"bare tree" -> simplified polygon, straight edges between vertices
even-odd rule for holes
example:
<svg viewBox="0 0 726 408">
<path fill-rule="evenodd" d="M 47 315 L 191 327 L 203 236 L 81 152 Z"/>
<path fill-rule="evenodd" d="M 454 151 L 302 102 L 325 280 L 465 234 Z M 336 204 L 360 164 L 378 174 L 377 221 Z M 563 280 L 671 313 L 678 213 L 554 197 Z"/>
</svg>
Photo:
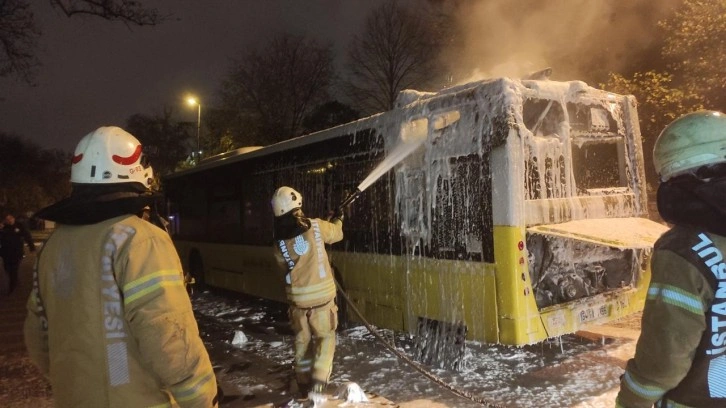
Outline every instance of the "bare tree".
<svg viewBox="0 0 726 408">
<path fill-rule="evenodd" d="M 66 197 L 70 192 L 70 166 L 71 154 L 57 149 L 47 150 L 32 142 L 25 140 L 19 136 L 0 131 L 0 151 L 13 153 L 6 154 L 0 164 L 0 206 L 16 214 L 22 214 L 35 211 L 54 202 Z"/>
<path fill-rule="evenodd" d="M 169 107 L 164 107 L 162 114 L 151 115 L 135 114 L 128 118 L 126 122 L 126 129 L 140 140 L 154 170 L 155 175 L 160 176 L 173 172 L 178 162 L 184 160 L 190 150 L 188 142 L 194 139 L 190 136 L 192 130 L 186 122 L 177 122 L 173 120 L 173 109 Z"/>
<path fill-rule="evenodd" d="M 131 24 L 140 26 L 151 25 L 156 25 L 162 21 L 163 17 L 157 9 L 145 7 L 142 1 L 128 0 L 50 0 L 51 5 L 60 9 L 66 16 L 71 17 L 75 15 L 88 15 L 97 16 L 110 21 L 121 21 L 128 25 Z"/>
<path fill-rule="evenodd" d="M 423 12 L 416 12 L 404 8 L 392 0 L 373 10 L 366 19 L 365 30 L 361 36 L 354 36 L 350 48 L 347 65 L 348 74 L 344 86 L 353 102 L 366 113 L 388 110 L 394 107 L 394 103 L 398 94 L 402 90 L 412 88 L 425 89 L 438 74 L 436 62 L 438 45 L 438 41 L 430 27 Z"/>
<path fill-rule="evenodd" d="M 35 53 L 37 45 L 41 32 L 36 25 L 34 16 L 30 8 L 30 0 L 0 0 L 0 77 L 15 76 L 27 83 L 32 84 L 36 70 L 40 66 L 40 62 Z M 144 6 L 142 2 L 133 0 L 49 0 L 51 6 L 60 9 L 66 16 L 87 15 L 96 16 L 111 21 L 120 21 L 128 25 L 134 25 L 141 26 L 158 24 L 166 18 L 156 9 Z"/>
<path fill-rule="evenodd" d="M 303 119 L 319 102 L 327 97 L 327 90 L 333 79 L 333 54 L 331 45 L 319 45 L 316 41 L 300 36 L 282 34 L 256 49 L 246 52 L 241 59 L 233 61 L 230 73 L 223 83 L 222 94 L 224 109 L 235 113 L 238 117 L 249 119 L 251 114 L 257 118 L 258 129 L 248 129 L 247 140 L 252 143 L 261 144 L 284 140 L 300 134 Z"/>
<path fill-rule="evenodd" d="M 40 65 L 34 54 L 40 32 L 36 26 L 32 13 L 29 9 L 29 4 L 23 0 L 0 0 L 0 77 L 16 74 L 19 78 L 28 83 L 32 81 L 34 69 Z"/>
</svg>

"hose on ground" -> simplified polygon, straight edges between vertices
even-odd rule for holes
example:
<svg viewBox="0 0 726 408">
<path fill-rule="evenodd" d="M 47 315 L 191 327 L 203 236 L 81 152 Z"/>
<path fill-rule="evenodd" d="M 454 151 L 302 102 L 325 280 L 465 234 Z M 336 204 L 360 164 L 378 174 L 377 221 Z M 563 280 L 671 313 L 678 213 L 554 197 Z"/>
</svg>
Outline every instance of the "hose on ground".
<svg viewBox="0 0 726 408">
<path fill-rule="evenodd" d="M 414 361 L 391 344 L 366 320 L 336 279 L 336 285 L 339 292 L 370 333 L 389 350 L 402 360 L 429 379 L 433 382 L 446 389 L 452 393 L 460 397 L 465 398 L 489 408 L 506 408 L 503 406 L 474 395 L 466 391 L 447 383 L 439 377 L 432 373 L 420 364 Z"/>
</svg>

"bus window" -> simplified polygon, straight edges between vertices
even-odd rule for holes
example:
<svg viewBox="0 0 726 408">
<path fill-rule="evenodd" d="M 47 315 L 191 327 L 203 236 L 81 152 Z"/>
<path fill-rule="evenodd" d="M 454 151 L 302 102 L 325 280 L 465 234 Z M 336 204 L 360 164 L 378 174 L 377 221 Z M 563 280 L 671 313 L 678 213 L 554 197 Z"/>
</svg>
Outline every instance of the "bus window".
<svg viewBox="0 0 726 408">
<path fill-rule="evenodd" d="M 201 183 L 196 182 L 179 185 L 180 191 L 174 193 L 177 198 L 178 212 L 178 216 L 176 221 L 178 225 L 178 234 L 180 238 L 191 239 L 205 239 L 207 212 L 206 188 Z"/>
<path fill-rule="evenodd" d="M 391 178 L 388 174 L 384 176 L 366 190 L 365 194 L 362 195 L 345 211 L 351 215 L 345 219 L 344 228 L 345 232 L 343 246 L 346 251 L 361 253 L 401 254 L 401 248 L 397 226 L 393 217 L 392 200 L 393 191 Z"/>
<path fill-rule="evenodd" d="M 606 194 L 610 192 L 618 192 L 627 187 L 627 168 L 625 156 L 625 140 L 611 112 L 599 106 L 590 106 L 581 104 L 569 103 L 567 107 L 571 125 L 571 152 L 574 181 L 578 194 Z"/>
<path fill-rule="evenodd" d="M 621 152 L 623 148 L 623 139 L 619 138 L 583 142 L 578 144 L 573 141 L 572 152 L 573 173 L 578 192 L 587 192 L 593 190 L 599 190 L 616 187 L 628 187 L 621 171 Z"/>
<path fill-rule="evenodd" d="M 426 175 L 423 169 L 412 169 L 405 172 L 400 172 L 397 174 L 398 190 L 400 195 L 399 214 L 401 226 L 401 235 L 406 240 L 407 252 L 418 251 L 417 254 L 421 254 L 422 249 L 421 242 L 428 234 L 428 215 L 426 212 L 427 205 L 426 201 L 427 197 L 426 190 Z"/>
<path fill-rule="evenodd" d="M 272 224 L 273 216 L 269 203 L 270 191 L 274 191 L 274 187 L 272 181 L 272 176 L 268 174 L 255 175 L 245 180 L 241 187 L 242 197 L 242 243 L 256 245 L 270 245 L 272 241 L 272 236 L 273 228 Z"/>
<path fill-rule="evenodd" d="M 617 124 L 611 113 L 604 109 L 598 106 L 594 106 L 572 103 L 567 103 L 568 116 L 570 123 L 570 127 L 573 132 L 601 133 L 617 133 Z"/>
<path fill-rule="evenodd" d="M 493 262 L 493 246 L 491 206 L 491 185 L 487 165 L 487 156 L 483 159 L 475 154 L 450 160 L 451 174 L 448 178 L 440 177 L 437 184 L 436 203 L 432 207 L 432 235 L 431 246 L 433 250 L 432 256 L 445 259 L 458 259 Z"/>
<path fill-rule="evenodd" d="M 527 199 L 554 198 L 560 198 L 567 197 L 569 183 L 566 175 L 565 146 L 557 135 L 535 136 L 527 147 L 528 155 L 525 162 L 525 186 Z"/>
<path fill-rule="evenodd" d="M 564 112 L 561 105 L 555 101 L 529 98 L 524 101 L 522 114 L 525 126 L 536 136 L 544 136 L 556 134 L 563 135 L 561 127 L 565 121 Z"/>
<path fill-rule="evenodd" d="M 528 156 L 524 163 L 525 173 L 525 183 L 526 199 L 531 200 L 541 199 L 541 192 L 542 188 L 539 175 L 538 166 L 538 160 L 536 156 L 528 153 Z"/>
<path fill-rule="evenodd" d="M 527 140 L 524 172 L 526 195 L 528 199 L 553 198 L 563 198 L 568 196 L 569 188 L 565 158 L 567 154 L 564 139 L 569 131 L 567 127 L 564 112 L 561 105 L 555 101 L 530 98 L 525 100 L 523 107 L 523 117 L 525 125 L 532 134 Z"/>
<path fill-rule="evenodd" d="M 213 187 L 209 201 L 208 227 L 207 234 L 211 241 L 215 242 L 232 243 L 238 243 L 240 240 L 240 201 L 235 186 L 222 179 L 216 179 L 221 183 Z"/>
<path fill-rule="evenodd" d="M 400 243 L 397 239 L 399 235 L 393 231 L 397 226 L 393 219 L 393 197 L 394 191 L 390 174 L 386 174 L 369 187 L 354 203 L 345 210 L 346 214 L 344 241 L 340 246 L 344 246 L 346 251 L 377 253 L 392 253 L 401 254 Z M 359 146 L 354 149 L 360 153 L 340 160 L 338 169 L 335 173 L 333 185 L 335 195 L 337 199 L 336 204 L 340 202 L 356 189 L 359 184 L 375 167 L 382 156 L 382 140 L 367 130 L 356 135 Z"/>
</svg>

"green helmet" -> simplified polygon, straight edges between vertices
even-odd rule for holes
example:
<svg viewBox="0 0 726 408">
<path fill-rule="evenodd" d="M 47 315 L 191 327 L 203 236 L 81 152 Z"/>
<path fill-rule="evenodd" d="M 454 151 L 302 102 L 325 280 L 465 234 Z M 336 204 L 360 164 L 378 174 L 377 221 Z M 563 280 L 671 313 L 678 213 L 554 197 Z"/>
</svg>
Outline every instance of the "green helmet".
<svg viewBox="0 0 726 408">
<path fill-rule="evenodd" d="M 701 167 L 726 162 L 726 115 L 720 112 L 703 110 L 684 115 L 670 123 L 661 133 L 655 143 L 653 155 L 655 169 L 663 182 L 675 176 L 694 171 Z"/>
</svg>

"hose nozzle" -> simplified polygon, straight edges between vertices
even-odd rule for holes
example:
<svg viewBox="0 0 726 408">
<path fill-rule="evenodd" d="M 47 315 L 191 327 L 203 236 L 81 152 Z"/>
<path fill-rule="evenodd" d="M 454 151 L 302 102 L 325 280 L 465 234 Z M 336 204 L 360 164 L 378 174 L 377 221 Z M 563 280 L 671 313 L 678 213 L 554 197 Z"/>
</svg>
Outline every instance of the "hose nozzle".
<svg viewBox="0 0 726 408">
<path fill-rule="evenodd" d="M 360 189 L 357 189 L 349 195 L 348 196 L 338 207 L 341 212 L 345 207 L 347 207 L 348 206 L 359 197 L 362 193 Z"/>
</svg>

